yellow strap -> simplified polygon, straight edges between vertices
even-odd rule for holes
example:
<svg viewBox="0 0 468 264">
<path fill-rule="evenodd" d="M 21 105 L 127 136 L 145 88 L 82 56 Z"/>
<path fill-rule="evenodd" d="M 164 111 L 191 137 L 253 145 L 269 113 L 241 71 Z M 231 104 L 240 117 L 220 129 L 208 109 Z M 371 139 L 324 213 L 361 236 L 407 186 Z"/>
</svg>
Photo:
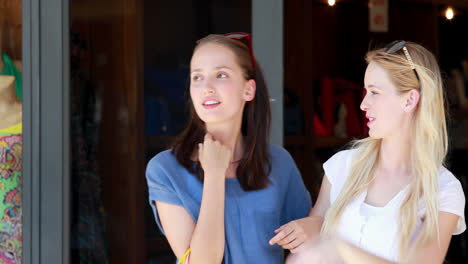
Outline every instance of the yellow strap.
<svg viewBox="0 0 468 264">
<path fill-rule="evenodd" d="M 191 249 L 189 248 L 182 257 L 182 259 L 181 257 L 177 263 L 178 264 L 183 264 L 187 263 L 185 262 L 187 257 L 191 251 Z"/>
</svg>

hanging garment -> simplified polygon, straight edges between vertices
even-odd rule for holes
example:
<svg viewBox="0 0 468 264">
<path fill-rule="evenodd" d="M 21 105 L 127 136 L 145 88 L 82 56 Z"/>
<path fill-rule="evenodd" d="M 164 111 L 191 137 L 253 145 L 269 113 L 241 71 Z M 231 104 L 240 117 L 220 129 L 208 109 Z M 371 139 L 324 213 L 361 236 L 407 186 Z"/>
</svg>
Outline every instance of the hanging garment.
<svg viewBox="0 0 468 264">
<path fill-rule="evenodd" d="M 22 124 L 20 123 L 5 129 L 0 129 L 0 221 L 0 263 L 11 264 L 17 264 L 22 263 Z"/>
<path fill-rule="evenodd" d="M 14 64 L 12 60 L 6 53 L 2 54 L 2 58 L 4 63 L 4 67 L 1 72 L 0 75 L 5 75 L 14 76 L 15 78 L 15 88 L 16 94 L 19 100 L 22 101 L 22 75 L 21 73 Z"/>
</svg>

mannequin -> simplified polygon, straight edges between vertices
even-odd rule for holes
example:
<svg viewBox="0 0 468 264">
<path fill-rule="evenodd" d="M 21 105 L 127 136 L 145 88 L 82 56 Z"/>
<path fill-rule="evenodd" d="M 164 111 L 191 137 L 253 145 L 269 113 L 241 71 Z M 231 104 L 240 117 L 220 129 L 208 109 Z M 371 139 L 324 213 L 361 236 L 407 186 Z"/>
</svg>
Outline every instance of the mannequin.
<svg viewBox="0 0 468 264">
<path fill-rule="evenodd" d="M 17 264 L 22 262 L 22 184 L 22 104 L 17 94 L 21 95 L 21 74 L 18 68 L 19 64 L 12 61 L 9 56 L 3 53 L 4 33 L 3 21 L 0 20 L 0 123 L 0 263 Z M 0 9 L 0 17 L 5 14 L 4 9 Z"/>
</svg>

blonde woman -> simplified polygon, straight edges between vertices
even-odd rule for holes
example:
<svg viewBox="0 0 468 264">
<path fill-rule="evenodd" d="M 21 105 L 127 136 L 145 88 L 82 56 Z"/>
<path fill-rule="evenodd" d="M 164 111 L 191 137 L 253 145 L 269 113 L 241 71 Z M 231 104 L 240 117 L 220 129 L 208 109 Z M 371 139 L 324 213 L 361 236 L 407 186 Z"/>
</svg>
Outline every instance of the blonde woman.
<svg viewBox="0 0 468 264">
<path fill-rule="evenodd" d="M 337 153 L 324 164 L 325 174 L 317 202 L 308 217 L 288 223 L 280 228 L 270 243 L 277 243 L 292 251 L 287 263 L 443 263 L 452 235 L 462 233 L 466 228 L 464 216 L 465 199 L 461 184 L 454 175 L 443 166 L 447 150 L 447 133 L 442 82 L 439 67 L 432 53 L 420 45 L 403 41 L 394 41 L 385 48 L 367 52 L 366 59 L 368 64 L 364 81 L 366 94 L 360 106 L 368 118 L 369 137 L 356 142 L 353 148 Z"/>
</svg>

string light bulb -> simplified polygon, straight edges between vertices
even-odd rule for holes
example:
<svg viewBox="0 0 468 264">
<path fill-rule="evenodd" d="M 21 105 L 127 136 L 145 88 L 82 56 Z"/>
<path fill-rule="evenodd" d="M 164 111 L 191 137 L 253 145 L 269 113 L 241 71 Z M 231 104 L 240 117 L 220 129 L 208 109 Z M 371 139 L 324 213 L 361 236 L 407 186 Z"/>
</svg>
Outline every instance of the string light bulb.
<svg viewBox="0 0 468 264">
<path fill-rule="evenodd" d="M 336 1 L 334 0 L 328 0 L 329 7 L 330 6 L 334 6 Z"/>
<path fill-rule="evenodd" d="M 454 16 L 454 11 L 452 7 L 448 7 L 445 12 L 445 15 L 448 20 L 452 20 Z"/>
</svg>

